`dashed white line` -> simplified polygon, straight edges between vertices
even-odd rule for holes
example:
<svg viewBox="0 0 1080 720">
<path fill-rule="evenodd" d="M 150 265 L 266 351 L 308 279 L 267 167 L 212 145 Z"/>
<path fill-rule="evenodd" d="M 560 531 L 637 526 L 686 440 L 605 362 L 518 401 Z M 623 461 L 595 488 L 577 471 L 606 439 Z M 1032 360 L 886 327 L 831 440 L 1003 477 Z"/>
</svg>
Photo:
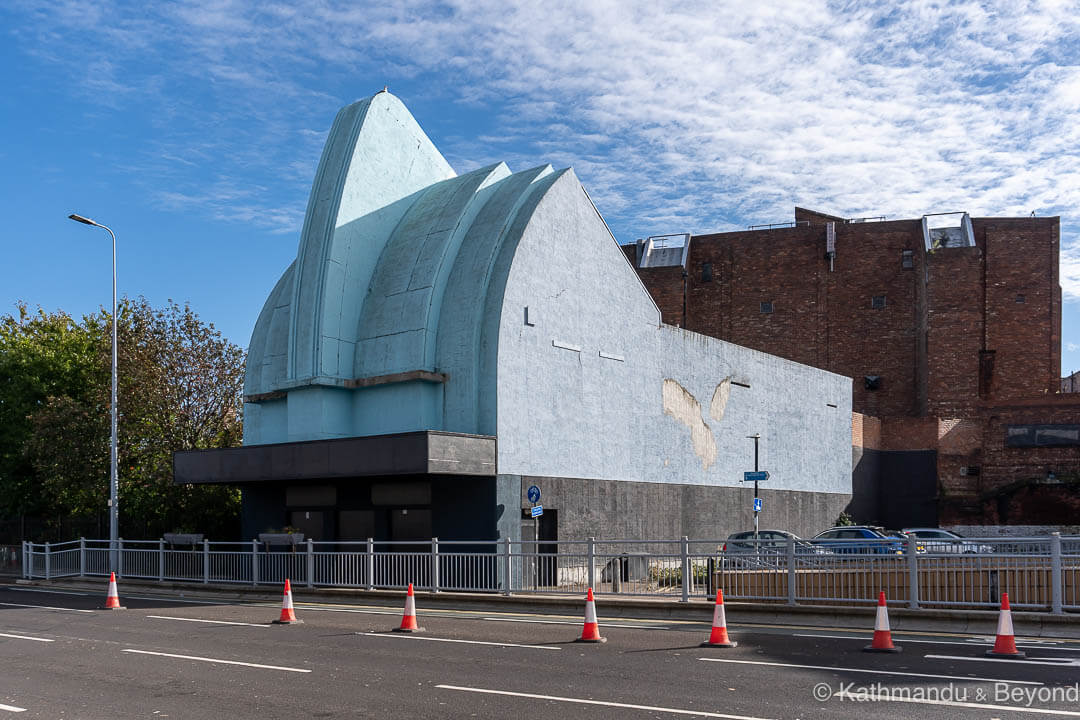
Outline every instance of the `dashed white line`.
<svg viewBox="0 0 1080 720">
<path fill-rule="evenodd" d="M 219 664 L 235 665 L 256 668 L 277 670 L 300 673 L 308 673 L 313 672 L 309 669 L 294 668 L 261 664 L 243 662 L 239 661 L 166 653 L 131 649 L 123 649 L 122 652 L 133 653 L 198 661 Z"/>
<path fill-rule="evenodd" d="M 1044 683 L 1033 681 L 1025 681 L 995 678 L 984 678 L 938 674 L 918 673 L 872 669 L 798 664 L 714 658 L 703 657 L 698 659 L 703 661 L 778 667 L 824 670 L 839 672 L 863 673 L 879 675 L 889 675 L 970 681 L 977 682 L 997 682 L 1030 685 L 1043 685 Z"/>
<path fill-rule="evenodd" d="M 947 655 L 925 655 L 924 657 L 930 659 L 939 659 L 1001 663 L 1016 663 L 1030 665 L 1045 665 L 1061 667 L 1080 667 L 1080 658 L 1062 658 L 1058 659 L 1048 658 L 1024 658 L 1022 659 L 987 657 L 957 656 Z"/>
<path fill-rule="evenodd" d="M 147 618 L 171 620 L 200 623 L 243 626 L 260 627 L 269 627 L 269 624 L 263 624 L 242 622 L 192 618 L 169 616 L 148 615 Z"/>
<path fill-rule="evenodd" d="M 973 646 L 990 645 L 995 641 L 992 637 L 987 643 L 979 639 L 970 639 L 962 641 L 927 640 L 898 636 L 893 638 L 900 644 L 908 643 L 917 644 L 935 644 L 956 645 L 969 647 Z M 810 634 L 796 633 L 792 637 L 840 639 L 870 641 L 871 637 L 864 637 L 844 635 Z M 1037 645 L 1018 645 L 1017 648 L 1057 651 L 1066 651 L 1080 652 L 1080 646 L 1069 647 L 1065 646 Z"/>
<path fill-rule="evenodd" d="M 930 705 L 941 705 L 955 707 L 1019 712 L 1025 715 L 1030 713 L 1074 717 L 1080 717 L 1079 711 L 1058 710 L 1025 706 L 1014 706 L 967 702 L 897 696 L 876 695 L 872 697 L 875 701 L 896 702 Z M 867 696 L 840 691 L 831 696 L 841 700 L 865 701 Z"/>
<path fill-rule="evenodd" d="M 51 590 L 10 586 L 6 586 L 4 589 L 21 592 L 28 592 L 66 595 L 81 596 L 87 596 L 91 593 L 85 592 Z"/>
<path fill-rule="evenodd" d="M 683 709 L 641 705 L 606 701 L 529 693 L 513 692 L 509 691 L 458 686 L 439 684 L 435 688 L 468 692 L 572 703 L 577 704 L 603 706 L 701 717 L 721 718 L 729 720 L 766 720 L 765 718 Z"/>
<path fill-rule="evenodd" d="M 0 606 L 46 609 L 53 610 L 93 614 L 95 611 L 89 610 L 39 605 L 10 603 L 0 603 Z"/>
<path fill-rule="evenodd" d="M 549 624 L 568 625 L 581 625 L 583 621 L 557 620 L 523 619 L 519 618 L 492 617 L 483 617 L 482 620 L 522 623 Z M 643 625 L 619 623 L 601 622 L 600 625 L 605 628 L 611 627 L 620 628 L 667 630 L 666 626 Z"/>
<path fill-rule="evenodd" d="M 20 707 L 8 705 L 0 704 L 0 710 L 8 711 L 13 713 L 24 712 L 27 710 Z"/>
<path fill-rule="evenodd" d="M 546 650 L 562 650 L 557 646 L 531 645 L 511 643 L 441 638 L 412 635 L 376 633 L 372 632 L 357 632 L 358 635 L 381 637 L 390 637 L 402 639 L 428 641 L 454 643 L 470 644 L 503 647 L 511 647 Z"/>
<path fill-rule="evenodd" d="M 0 633 L 0 637 L 35 641 L 48 643 L 54 641 L 53 639 L 41 638 L 21 635 L 4 633 Z"/>
</svg>

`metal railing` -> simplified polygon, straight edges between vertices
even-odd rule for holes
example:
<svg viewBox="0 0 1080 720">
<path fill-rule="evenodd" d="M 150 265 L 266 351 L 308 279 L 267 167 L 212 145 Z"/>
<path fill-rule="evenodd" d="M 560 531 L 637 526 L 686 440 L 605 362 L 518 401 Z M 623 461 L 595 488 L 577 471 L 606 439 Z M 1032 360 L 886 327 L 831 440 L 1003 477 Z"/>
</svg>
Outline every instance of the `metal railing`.
<svg viewBox="0 0 1080 720">
<path fill-rule="evenodd" d="M 712 597 L 721 588 L 728 599 L 791 604 L 870 605 L 883 589 L 891 602 L 914 608 L 995 608 L 1006 591 L 1014 608 L 1051 612 L 1080 611 L 1080 537 L 1048 537 L 941 540 L 906 538 L 816 541 L 739 539 L 736 543 L 713 540 L 605 541 L 438 541 L 308 541 L 295 545 L 269 545 L 259 542 L 212 542 L 176 547 L 162 541 L 119 541 L 117 575 L 159 581 L 280 585 L 287 579 L 297 586 L 401 590 L 409 584 L 431 591 L 580 594 L 590 587 L 597 593 L 673 598 Z M 109 541 L 82 539 L 58 544 L 23 543 L 19 556 L 13 563 L 27 579 L 108 575 Z"/>
</svg>

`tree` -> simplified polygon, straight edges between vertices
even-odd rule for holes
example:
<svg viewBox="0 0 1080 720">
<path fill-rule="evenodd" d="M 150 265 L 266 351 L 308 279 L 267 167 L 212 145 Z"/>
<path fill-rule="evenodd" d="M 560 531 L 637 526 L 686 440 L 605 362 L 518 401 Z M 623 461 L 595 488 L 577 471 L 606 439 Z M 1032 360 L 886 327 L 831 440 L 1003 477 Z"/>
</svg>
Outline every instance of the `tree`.
<svg viewBox="0 0 1080 720">
<path fill-rule="evenodd" d="M 42 310 L 32 313 L 25 303 L 18 303 L 17 314 L 0 317 L 0 516 L 50 516 L 53 509 L 53 500 L 46 489 L 37 479 L 33 463 L 26 451 L 34 432 L 31 417 L 48 406 L 51 398 L 61 397 L 93 414 L 99 414 L 101 398 L 98 390 L 108 378 L 108 366 L 102 367 L 100 360 L 101 344 L 107 340 L 107 319 L 99 315 L 86 316 L 80 325 L 64 312 L 49 314 Z"/>
<path fill-rule="evenodd" d="M 173 451 L 231 446 L 240 444 L 244 353 L 188 307 L 171 301 L 159 311 L 142 298 L 136 301 L 124 299 L 118 307 L 119 508 L 121 537 L 155 537 L 174 529 L 193 528 L 218 537 L 236 534 L 240 493 L 233 488 L 214 486 L 176 486 L 172 481 Z M 21 304 L 19 318 L 5 317 L 0 325 L 0 378 L 10 379 L 10 388 L 0 388 L 1 418 L 15 424 L 11 432 L 0 439 L 0 491 L 14 490 L 16 502 L 2 507 L 8 512 L 27 512 L 45 517 L 103 515 L 108 494 L 109 452 L 110 316 L 105 312 L 85 317 L 79 325 L 63 313 L 30 315 Z"/>
</svg>

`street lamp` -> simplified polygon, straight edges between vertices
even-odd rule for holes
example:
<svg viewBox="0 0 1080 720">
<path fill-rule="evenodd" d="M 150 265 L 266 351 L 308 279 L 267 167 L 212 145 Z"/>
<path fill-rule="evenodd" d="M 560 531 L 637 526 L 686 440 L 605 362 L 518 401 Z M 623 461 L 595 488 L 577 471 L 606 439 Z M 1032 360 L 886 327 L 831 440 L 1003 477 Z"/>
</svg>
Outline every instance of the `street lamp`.
<svg viewBox="0 0 1080 720">
<path fill-rule="evenodd" d="M 112 346 L 111 369 L 111 399 L 110 403 L 111 421 L 110 460 L 110 498 L 109 502 L 110 528 L 110 571 L 116 571 L 118 567 L 117 557 L 118 541 L 118 468 L 117 401 L 118 374 L 117 363 L 117 281 L 116 258 L 116 237 L 111 229 L 90 219 L 73 213 L 68 218 L 87 225 L 104 229 L 110 234 L 112 241 L 112 267 L 113 271 L 112 294 Z"/>
</svg>

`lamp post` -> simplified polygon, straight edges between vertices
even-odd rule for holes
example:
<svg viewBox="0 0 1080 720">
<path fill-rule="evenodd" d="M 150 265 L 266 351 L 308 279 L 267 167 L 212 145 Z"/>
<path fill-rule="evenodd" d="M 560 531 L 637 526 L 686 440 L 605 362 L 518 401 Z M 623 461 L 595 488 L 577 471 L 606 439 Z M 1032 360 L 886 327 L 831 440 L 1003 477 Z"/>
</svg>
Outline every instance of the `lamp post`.
<svg viewBox="0 0 1080 720">
<path fill-rule="evenodd" d="M 69 219 L 88 225 L 105 229 L 112 238 L 112 339 L 111 368 L 111 399 L 110 403 L 111 423 L 110 450 L 110 496 L 109 505 L 110 527 L 110 546 L 109 561 L 110 571 L 116 571 L 118 567 L 117 557 L 118 541 L 118 457 L 117 410 L 118 378 L 117 355 L 117 281 L 116 258 L 116 236 L 110 228 L 85 217 L 75 214 L 70 214 Z"/>
</svg>

